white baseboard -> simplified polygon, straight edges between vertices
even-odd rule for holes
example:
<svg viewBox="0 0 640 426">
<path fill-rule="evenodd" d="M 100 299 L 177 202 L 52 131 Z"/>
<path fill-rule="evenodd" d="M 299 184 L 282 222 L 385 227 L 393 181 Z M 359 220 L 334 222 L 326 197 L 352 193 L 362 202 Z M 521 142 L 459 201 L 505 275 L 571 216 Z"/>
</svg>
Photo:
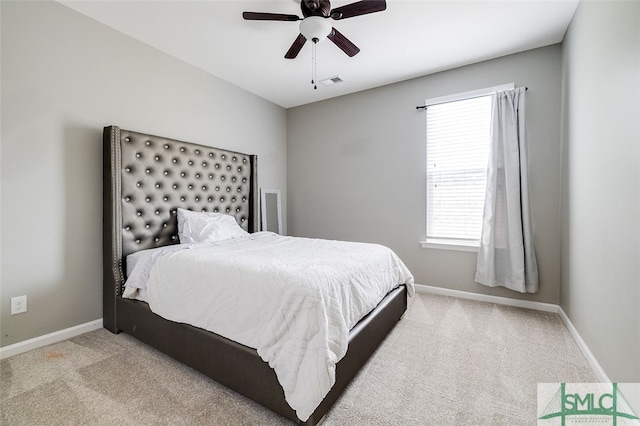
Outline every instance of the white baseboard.
<svg viewBox="0 0 640 426">
<path fill-rule="evenodd" d="M 30 339 L 0 348 L 0 359 L 6 358 L 39 348 L 66 340 L 91 331 L 99 329 L 103 327 L 103 318 L 82 324 L 41 336 Z"/>
<path fill-rule="evenodd" d="M 606 374 L 562 308 L 557 305 L 539 302 L 522 300 L 496 296 L 473 293 L 419 284 L 415 284 L 415 291 L 421 293 L 427 293 L 460 298 L 542 311 L 547 312 L 558 313 L 600 382 L 607 383 L 611 382 Z M 74 337 L 103 327 L 103 320 L 100 319 L 76 326 L 0 348 L 0 360 L 5 358 L 69 339 Z"/>
<path fill-rule="evenodd" d="M 559 314 L 580 349 L 600 382 L 605 383 L 611 383 L 611 381 L 600 365 L 597 360 L 588 347 L 566 314 L 562 307 L 559 307 Z"/>
<path fill-rule="evenodd" d="M 473 300 L 504 305 L 524 308 L 560 314 L 559 315 L 592 369 L 598 380 L 603 383 L 612 383 L 608 377 L 564 311 L 559 305 L 501 297 L 474 293 L 431 286 L 418 284 L 415 284 L 416 292 L 434 294 Z"/>
<path fill-rule="evenodd" d="M 460 298 L 504 305 L 555 313 L 559 313 L 559 306 L 552 304 L 533 301 L 530 301 L 497 296 L 474 293 L 463 291 L 425 285 L 415 284 L 416 291 L 422 293 L 428 293 Z"/>
</svg>

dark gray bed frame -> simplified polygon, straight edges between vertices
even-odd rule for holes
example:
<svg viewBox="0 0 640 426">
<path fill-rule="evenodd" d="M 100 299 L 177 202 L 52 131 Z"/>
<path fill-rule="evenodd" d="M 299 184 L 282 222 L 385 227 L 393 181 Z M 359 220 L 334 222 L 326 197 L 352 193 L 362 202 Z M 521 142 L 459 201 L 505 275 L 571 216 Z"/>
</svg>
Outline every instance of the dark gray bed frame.
<svg viewBox="0 0 640 426">
<path fill-rule="evenodd" d="M 185 324 L 169 321 L 153 313 L 146 303 L 121 297 L 125 280 L 124 263 L 127 255 L 139 250 L 178 243 L 176 213 L 178 207 L 199 211 L 217 211 L 233 215 L 241 226 L 249 232 L 259 231 L 259 213 L 257 178 L 257 156 L 154 136 L 109 126 L 104 128 L 103 139 L 103 251 L 104 255 L 103 308 L 104 327 L 114 333 L 125 332 L 268 408 L 300 424 L 315 425 L 320 421 L 360 369 L 405 312 L 407 305 L 406 286 L 401 286 L 390 292 L 379 305 L 351 330 L 348 351 L 336 368 L 336 383 L 309 419 L 302 423 L 285 400 L 283 391 L 273 370 L 259 356 L 255 350 L 208 331 Z"/>
</svg>

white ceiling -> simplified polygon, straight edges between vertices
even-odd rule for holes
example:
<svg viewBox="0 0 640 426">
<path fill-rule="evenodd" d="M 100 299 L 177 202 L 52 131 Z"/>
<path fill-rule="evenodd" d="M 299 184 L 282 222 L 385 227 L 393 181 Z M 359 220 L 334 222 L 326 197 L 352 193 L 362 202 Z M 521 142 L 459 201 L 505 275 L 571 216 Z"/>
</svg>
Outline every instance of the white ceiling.
<svg viewBox="0 0 640 426">
<path fill-rule="evenodd" d="M 502 0 L 498 1 L 476 0 L 388 0 L 386 11 L 332 22 L 333 26 L 359 47 L 362 51 L 351 59 L 328 39 L 317 44 L 317 76 L 319 80 L 338 75 L 345 81 L 333 86 L 318 85 L 317 91 L 311 86 L 311 44 L 307 42 L 295 60 L 284 59 L 284 55 L 299 33 L 298 22 L 266 21 L 246 21 L 242 19 L 242 11 L 266 12 L 302 15 L 297 0 L 222 1 L 218 0 L 192 1 L 85 1 L 57 0 L 63 4 L 128 35 L 286 108 L 297 106 L 514 53 L 560 42 L 580 0 Z M 333 0 L 332 8 L 350 4 L 354 0 Z"/>
</svg>

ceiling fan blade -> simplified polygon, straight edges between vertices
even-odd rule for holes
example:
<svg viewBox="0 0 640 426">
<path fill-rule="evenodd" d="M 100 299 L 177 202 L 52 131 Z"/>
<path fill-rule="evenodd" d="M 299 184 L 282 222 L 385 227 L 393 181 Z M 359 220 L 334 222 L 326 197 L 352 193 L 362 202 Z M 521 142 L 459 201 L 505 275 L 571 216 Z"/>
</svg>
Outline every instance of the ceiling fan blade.
<svg viewBox="0 0 640 426">
<path fill-rule="evenodd" d="M 333 27 L 331 33 L 327 37 L 337 46 L 342 50 L 350 57 L 355 56 L 361 50 L 349 40 L 337 30 Z"/>
<path fill-rule="evenodd" d="M 340 7 L 331 10 L 330 15 L 331 18 L 337 20 L 344 19 L 356 16 L 383 11 L 386 9 L 386 1 L 382 0 L 363 0 Z"/>
<path fill-rule="evenodd" d="M 301 34 L 300 33 L 289 49 L 285 55 L 286 60 L 287 59 L 292 59 L 296 58 L 298 54 L 306 42 L 307 41 L 305 37 Z"/>
<path fill-rule="evenodd" d="M 297 21 L 302 19 L 296 15 L 284 14 L 271 13 L 253 12 L 243 12 L 243 18 L 246 20 L 251 20 L 274 21 Z"/>
</svg>

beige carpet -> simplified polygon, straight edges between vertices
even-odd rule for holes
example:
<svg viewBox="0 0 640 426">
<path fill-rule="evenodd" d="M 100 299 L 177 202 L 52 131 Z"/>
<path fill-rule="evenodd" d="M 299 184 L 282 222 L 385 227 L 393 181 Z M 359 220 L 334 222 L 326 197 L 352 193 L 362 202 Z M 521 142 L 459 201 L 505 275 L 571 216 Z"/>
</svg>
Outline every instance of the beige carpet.
<svg viewBox="0 0 640 426">
<path fill-rule="evenodd" d="M 325 425 L 536 425 L 536 387 L 538 382 L 593 382 L 596 378 L 558 315 L 434 295 L 418 294 L 410 303 L 410 309 L 325 418 Z M 289 421 L 123 334 L 115 335 L 103 329 L 1 361 L 0 424 L 6 425 L 289 425 Z"/>
</svg>

